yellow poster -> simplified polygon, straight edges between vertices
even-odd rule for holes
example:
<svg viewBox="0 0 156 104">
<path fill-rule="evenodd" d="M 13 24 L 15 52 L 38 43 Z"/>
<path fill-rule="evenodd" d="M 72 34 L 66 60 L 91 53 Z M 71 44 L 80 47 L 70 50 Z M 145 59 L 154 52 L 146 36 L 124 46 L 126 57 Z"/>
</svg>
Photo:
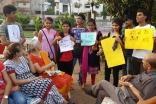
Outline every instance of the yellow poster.
<svg viewBox="0 0 156 104">
<path fill-rule="evenodd" d="M 125 64 L 125 61 L 122 49 L 119 43 L 118 44 L 116 49 L 114 52 L 112 48 L 115 41 L 115 39 L 113 38 L 106 38 L 108 39 L 103 39 L 101 42 L 101 43 L 105 57 L 107 62 L 108 68 L 120 65 Z"/>
<path fill-rule="evenodd" d="M 126 29 L 125 32 L 125 48 L 128 49 L 139 49 L 152 50 L 153 48 L 154 39 L 153 41 L 154 34 L 154 28 L 137 28 L 135 29 Z"/>
</svg>

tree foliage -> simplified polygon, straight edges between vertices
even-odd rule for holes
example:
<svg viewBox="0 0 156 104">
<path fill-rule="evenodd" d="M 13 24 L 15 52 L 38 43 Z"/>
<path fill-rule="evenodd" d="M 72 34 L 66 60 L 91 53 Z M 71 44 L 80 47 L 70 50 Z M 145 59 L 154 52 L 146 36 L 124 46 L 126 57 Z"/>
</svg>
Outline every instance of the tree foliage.
<svg viewBox="0 0 156 104">
<path fill-rule="evenodd" d="M 46 10 L 48 11 L 45 11 L 45 14 L 48 15 L 54 15 L 55 11 L 54 13 L 54 7 L 50 7 Z"/>
<path fill-rule="evenodd" d="M 34 22 L 35 28 L 35 29 L 38 33 L 40 29 L 41 29 L 43 24 L 41 18 L 39 17 L 35 17 L 33 18 L 32 18 Z"/>
<path fill-rule="evenodd" d="M 72 27 L 75 27 L 76 25 L 76 21 L 75 20 L 73 12 L 70 16 L 68 12 L 67 12 L 63 15 L 62 15 L 56 19 L 54 25 L 53 23 L 53 28 L 57 30 L 58 31 L 62 31 L 62 25 L 63 21 L 67 20 L 68 21 L 71 23 Z"/>
<path fill-rule="evenodd" d="M 113 16 L 122 18 L 126 15 L 132 15 L 134 18 L 136 15 L 136 13 L 138 9 L 147 9 L 149 12 L 149 22 L 151 23 L 156 24 L 156 19 L 155 21 L 156 15 L 156 0 L 97 0 L 102 3 L 102 2 L 106 4 L 106 10 L 108 13 L 109 14 Z"/>
<path fill-rule="evenodd" d="M 55 1 L 53 0 L 47 0 L 47 2 L 51 3 L 51 6 L 54 7 L 55 5 Z"/>
</svg>

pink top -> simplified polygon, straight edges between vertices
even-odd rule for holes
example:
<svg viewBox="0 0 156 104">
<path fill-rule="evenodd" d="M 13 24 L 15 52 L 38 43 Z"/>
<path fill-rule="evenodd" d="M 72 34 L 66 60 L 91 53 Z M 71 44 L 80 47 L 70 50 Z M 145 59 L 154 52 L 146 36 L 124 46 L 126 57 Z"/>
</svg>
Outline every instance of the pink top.
<svg viewBox="0 0 156 104">
<path fill-rule="evenodd" d="M 52 46 L 52 42 L 56 34 L 56 31 L 52 29 L 51 28 L 49 34 L 48 31 L 46 28 L 44 28 L 41 30 L 40 31 L 41 35 L 42 33 L 42 39 L 41 43 L 42 47 L 42 50 L 48 53 L 49 56 L 50 54 L 50 59 L 54 59 L 55 54 L 55 50 L 53 44 Z M 51 47 L 51 50 L 49 46 L 49 45 L 45 36 L 46 35 L 47 37 Z M 52 48 L 53 54 L 51 51 Z M 43 33 L 42 30 L 44 31 L 44 33 Z M 45 33 L 45 34 L 44 36 L 44 34 Z"/>
</svg>

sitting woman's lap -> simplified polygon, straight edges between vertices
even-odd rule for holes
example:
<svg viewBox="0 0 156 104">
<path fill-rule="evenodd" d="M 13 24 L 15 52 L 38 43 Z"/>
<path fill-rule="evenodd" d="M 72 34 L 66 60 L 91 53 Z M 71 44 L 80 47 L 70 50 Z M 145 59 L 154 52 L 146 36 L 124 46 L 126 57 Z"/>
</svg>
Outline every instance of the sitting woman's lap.
<svg viewBox="0 0 156 104">
<path fill-rule="evenodd" d="M 25 96 L 22 92 L 18 91 L 16 91 L 12 93 L 8 96 L 8 104 L 27 104 L 27 101 Z M 0 100 L 1 103 L 2 99 L 2 97 Z"/>
</svg>

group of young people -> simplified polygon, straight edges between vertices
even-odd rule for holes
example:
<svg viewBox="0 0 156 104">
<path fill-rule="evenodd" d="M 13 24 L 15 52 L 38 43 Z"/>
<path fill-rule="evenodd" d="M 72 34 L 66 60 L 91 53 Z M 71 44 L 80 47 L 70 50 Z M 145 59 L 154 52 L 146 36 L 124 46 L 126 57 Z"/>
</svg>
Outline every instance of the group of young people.
<svg viewBox="0 0 156 104">
<path fill-rule="evenodd" d="M 16 103 L 25 104 L 27 103 L 27 97 L 35 98 L 39 98 L 43 100 L 45 104 L 74 104 L 68 101 L 70 91 L 72 83 L 72 76 L 75 64 L 78 59 L 79 63 L 80 69 L 78 82 L 81 84 L 81 88 L 88 94 L 92 96 L 97 98 L 96 104 L 101 104 L 103 98 L 107 96 L 110 97 L 119 104 L 136 104 L 136 102 L 145 100 L 155 96 L 155 90 L 152 85 L 154 85 L 156 77 L 155 76 L 155 64 L 156 54 L 148 54 L 152 51 L 142 50 L 129 50 L 125 49 L 124 44 L 124 33 L 122 29 L 123 21 L 119 18 L 114 18 L 112 22 L 112 30 L 107 37 L 112 37 L 116 39 L 116 44 L 120 44 L 125 55 L 126 63 L 125 65 L 121 65 L 110 68 L 108 68 L 106 59 L 105 62 L 105 80 L 95 84 L 96 75 L 100 69 L 100 56 L 103 50 L 99 48 L 100 42 L 103 38 L 102 33 L 97 29 L 95 20 L 90 18 L 87 22 L 87 29 L 84 25 L 85 21 L 85 16 L 82 14 L 78 14 L 76 18 L 76 22 L 77 26 L 73 28 L 81 29 L 85 29 L 84 33 L 85 32 L 96 32 L 96 39 L 95 43 L 91 46 L 81 46 L 81 41 L 79 42 L 76 41 L 76 33 L 73 33 L 71 23 L 68 21 L 63 21 L 62 26 L 62 32 L 59 33 L 52 29 L 53 20 L 50 16 L 45 18 L 43 28 L 37 33 L 36 37 L 31 40 L 29 44 L 29 49 L 28 53 L 24 52 L 22 46 L 26 40 L 21 26 L 19 23 L 15 22 L 16 15 L 15 12 L 17 9 L 12 5 L 7 5 L 3 8 L 3 12 L 7 19 L 1 24 L 0 29 L 1 42 L 5 47 L 4 54 L 7 60 L 4 64 L 0 62 L 1 80 L 2 89 L 0 89 L 2 104 L 6 104 L 7 103 L 12 104 Z M 148 14 L 146 10 L 138 10 L 137 13 L 136 19 L 139 25 L 135 27 L 133 23 L 133 19 L 131 16 L 127 16 L 124 21 L 127 28 L 155 28 L 147 23 L 148 18 Z M 19 31 L 20 38 L 18 42 L 13 42 L 9 41 L 8 25 L 15 25 L 19 27 L 18 31 Z M 74 43 L 73 46 L 73 50 L 62 52 L 61 51 L 59 44 L 63 38 L 67 37 L 67 35 L 69 40 Z M 60 75 L 51 76 L 46 72 L 49 70 L 55 70 L 55 63 L 57 63 L 58 70 L 62 71 Z M 91 84 L 93 85 L 91 90 L 87 90 L 85 87 L 86 83 L 87 73 L 91 74 Z M 114 81 L 112 86 L 109 82 L 110 78 L 111 70 L 113 70 L 113 75 Z M 119 80 L 119 70 L 123 70 L 123 75 L 131 74 L 130 75 L 122 77 L 120 81 Z M 119 82 L 124 87 L 117 88 Z M 148 89 L 152 89 L 150 94 Z M 146 72 L 142 71 L 146 68 Z M 143 75 L 139 73 L 143 72 Z M 154 33 L 154 38 L 156 35 Z M 138 74 L 138 76 L 134 76 Z"/>
<path fill-rule="evenodd" d="M 107 71 L 107 64 L 105 67 L 105 80 L 99 82 L 91 87 L 91 89 L 84 89 L 84 92 L 89 95 L 93 97 L 97 98 L 96 103 L 97 104 L 101 104 L 105 97 L 109 97 L 113 100 L 118 104 L 156 104 L 155 100 L 156 92 L 155 88 L 156 80 L 156 54 L 151 52 L 153 51 L 151 50 L 135 49 L 133 50 L 129 49 L 125 49 L 123 46 L 126 36 L 125 38 L 121 29 L 122 27 L 122 23 L 118 21 L 117 23 L 115 18 L 112 23 L 112 27 L 113 31 L 109 33 L 110 37 L 112 33 L 117 34 L 115 37 L 118 44 L 120 44 L 122 48 L 125 55 L 126 63 L 125 65 L 116 66 L 111 68 Z M 131 16 L 127 16 L 124 21 L 125 21 L 125 24 L 128 29 L 137 28 L 154 28 L 154 30 L 153 39 L 155 43 L 156 32 L 155 27 L 149 24 L 148 23 L 148 11 L 144 10 L 145 9 L 141 9 L 137 11 L 136 17 L 136 21 L 138 24 L 138 26 L 134 26 L 133 19 Z M 109 81 L 111 69 L 113 69 L 113 75 L 114 81 L 113 85 L 108 82 Z M 123 74 L 123 76 L 119 81 L 118 79 L 119 71 L 117 70 L 122 70 Z M 123 85 L 121 87 L 117 87 L 118 85 L 118 80 L 120 84 L 121 85 Z M 106 72 L 110 71 L 109 72 L 109 73 Z"/>
<path fill-rule="evenodd" d="M 3 63 L 0 63 L 2 67 L 1 68 L 1 83 L 1 103 L 4 104 L 26 104 L 28 103 L 28 99 L 32 99 L 39 98 L 45 104 L 73 104 L 73 102 L 68 101 L 69 99 L 68 95 L 71 87 L 72 81 L 73 80 L 69 72 L 64 73 L 64 72 L 60 73 L 59 75 L 51 76 L 45 72 L 54 68 L 55 64 L 52 60 L 51 57 L 55 57 L 53 56 L 48 56 L 48 53 L 41 51 L 42 49 L 40 42 L 41 40 L 42 42 L 43 37 L 39 38 L 35 38 L 31 40 L 30 45 L 29 54 L 24 51 L 23 52 L 23 47 L 22 45 L 24 44 L 25 40 L 24 34 L 21 26 L 19 23 L 15 22 L 16 17 L 15 13 L 17 9 L 12 5 L 7 5 L 3 7 L 3 12 L 6 17 L 6 20 L 2 23 L 0 27 L 1 43 L 6 47 L 4 51 L 4 55 L 7 60 Z M 16 30 L 18 34 L 12 34 L 16 36 L 20 35 L 19 40 L 20 41 L 12 42 L 10 41 L 9 32 L 9 25 L 15 25 L 19 28 Z M 44 33 L 49 33 L 49 29 L 51 34 L 55 31 L 50 29 L 52 24 L 51 19 L 48 18 L 44 24 L 47 28 L 40 30 Z M 65 29 L 64 33 L 68 33 L 69 25 L 70 25 L 68 21 L 63 23 L 63 27 L 65 23 Z M 42 46 L 46 49 L 48 47 Z"/>
<path fill-rule="evenodd" d="M 52 29 L 53 18 L 49 17 L 45 17 L 43 28 L 37 34 L 35 31 L 36 37 L 31 40 L 29 44 L 29 48 L 28 53 L 24 51 L 22 46 L 26 40 L 21 26 L 19 23 L 15 22 L 16 17 L 15 13 L 17 9 L 12 5 L 7 5 L 3 7 L 3 12 L 7 19 L 1 24 L 0 29 L 1 43 L 5 46 L 4 55 L 7 60 L 5 63 L 1 63 L 3 67 L 1 69 L 1 73 L 7 74 L 7 79 L 3 76 L 0 77 L 5 80 L 3 82 L 7 84 L 2 90 L 2 102 L 6 103 L 13 104 L 12 102 L 16 103 L 25 104 L 27 103 L 27 98 L 39 98 L 43 100 L 45 104 L 73 104 L 73 102 L 66 101 L 68 100 L 72 83 L 72 75 L 75 63 L 78 58 L 80 62 L 80 67 L 82 67 L 80 71 L 80 81 L 84 87 L 86 83 L 87 71 L 91 74 L 92 81 L 92 85 L 95 84 L 95 76 L 100 68 L 99 57 L 95 54 L 99 51 L 98 45 L 101 43 L 99 42 L 102 37 L 102 33 L 98 31 L 96 27 L 96 23 L 94 19 L 90 19 L 87 24 L 88 24 L 88 29 L 84 27 L 85 17 L 83 14 L 79 14 L 76 19 L 77 26 L 74 28 L 85 28 L 85 32 L 97 32 L 96 40 L 94 45 L 95 49 L 91 46 L 82 47 L 80 43 L 75 43 L 75 35 L 72 31 L 71 23 L 68 21 L 63 21 L 62 26 L 62 32 L 59 33 Z M 58 42 L 62 40 L 65 36 L 69 36 L 71 41 L 73 41 L 73 49 L 77 48 L 81 51 L 76 55 L 76 51 L 72 51 L 72 50 L 64 52 L 60 52 L 60 48 Z M 9 32 L 8 25 L 14 25 L 19 26 L 17 30 L 19 33 L 19 41 L 14 42 L 10 41 L 10 36 Z M 58 70 L 62 71 L 60 75 L 51 76 L 46 72 L 49 70 L 55 70 L 55 63 L 57 63 Z M 85 63 L 87 58 L 87 64 L 83 64 L 82 65 L 82 61 Z M 86 57 L 82 60 L 82 55 Z M 11 91 L 11 86 L 15 86 Z M 12 91 L 15 93 L 8 94 Z M 19 97 L 14 94 L 18 93 Z M 15 35 L 17 34 L 12 34 Z"/>
</svg>

